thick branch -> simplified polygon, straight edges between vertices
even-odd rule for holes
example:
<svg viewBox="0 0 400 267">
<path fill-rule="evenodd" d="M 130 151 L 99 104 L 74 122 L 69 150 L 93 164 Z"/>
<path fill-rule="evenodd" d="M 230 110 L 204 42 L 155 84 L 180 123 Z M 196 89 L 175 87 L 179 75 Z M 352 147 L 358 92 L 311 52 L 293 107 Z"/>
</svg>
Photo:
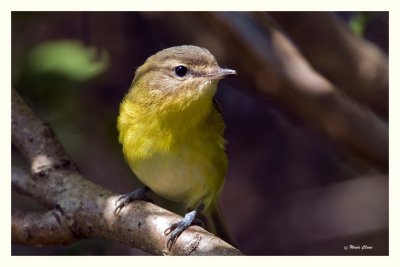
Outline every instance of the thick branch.
<svg viewBox="0 0 400 267">
<path fill-rule="evenodd" d="M 388 118 L 388 58 L 374 45 L 353 35 L 342 22 L 332 14 L 327 12 L 270 12 L 269 14 L 279 23 L 301 49 L 307 59 L 324 75 L 341 89 L 354 98 L 372 108 L 373 110 L 386 119 Z M 263 15 L 258 13 L 259 17 Z"/>
<path fill-rule="evenodd" d="M 27 213 L 15 210 L 12 211 L 12 243 L 17 244 L 36 246 L 43 246 L 61 244 L 69 244 L 76 241 L 73 232 L 71 232 L 68 222 L 58 208 L 47 212 L 29 212 Z"/>
<path fill-rule="evenodd" d="M 13 187 L 19 191 L 31 196 L 48 208 L 57 210 L 57 214 L 60 221 L 68 223 L 69 229 L 75 239 L 99 237 L 118 241 L 133 247 L 139 248 L 152 254 L 161 255 L 165 254 L 174 255 L 241 255 L 239 251 L 220 239 L 200 228 L 195 226 L 189 228 L 180 236 L 170 252 L 166 247 L 168 236 L 164 235 L 164 230 L 182 218 L 149 202 L 137 201 L 132 203 L 123 209 L 118 216 L 114 216 L 116 194 L 89 181 L 80 174 L 69 159 L 61 145 L 57 140 L 52 130 L 38 119 L 26 105 L 17 93 L 12 91 L 12 139 L 23 155 L 32 165 L 32 177 L 15 172 L 12 176 Z M 26 217 L 18 214 L 13 231 L 25 228 L 18 222 L 24 222 Z M 39 214 L 33 215 L 38 226 L 40 221 L 51 215 L 51 210 L 49 214 Z M 47 240 L 43 237 L 35 236 L 35 240 Z M 41 232 L 43 235 L 52 231 L 48 229 Z M 21 236 L 17 231 L 12 235 Z M 62 244 L 66 238 L 60 238 Z M 44 241 L 39 245 L 47 245 Z M 49 222 L 45 225 L 50 226 Z"/>
<path fill-rule="evenodd" d="M 18 149 L 31 166 L 31 170 L 34 175 L 40 175 L 46 172 L 46 168 L 56 164 L 61 165 L 57 168 L 75 168 L 70 160 L 68 156 L 49 125 L 38 118 L 30 109 L 16 92 L 12 89 L 12 142 Z"/>
</svg>

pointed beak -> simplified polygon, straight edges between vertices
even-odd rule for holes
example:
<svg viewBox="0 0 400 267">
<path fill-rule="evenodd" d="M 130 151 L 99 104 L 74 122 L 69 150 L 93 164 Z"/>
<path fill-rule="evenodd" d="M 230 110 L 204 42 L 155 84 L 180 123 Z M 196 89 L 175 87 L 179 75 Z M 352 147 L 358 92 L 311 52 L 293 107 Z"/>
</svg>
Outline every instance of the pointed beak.
<svg viewBox="0 0 400 267">
<path fill-rule="evenodd" d="M 228 76 L 236 75 L 238 73 L 234 70 L 225 68 L 219 68 L 216 72 L 209 74 L 208 77 L 212 79 L 222 79 Z"/>
</svg>

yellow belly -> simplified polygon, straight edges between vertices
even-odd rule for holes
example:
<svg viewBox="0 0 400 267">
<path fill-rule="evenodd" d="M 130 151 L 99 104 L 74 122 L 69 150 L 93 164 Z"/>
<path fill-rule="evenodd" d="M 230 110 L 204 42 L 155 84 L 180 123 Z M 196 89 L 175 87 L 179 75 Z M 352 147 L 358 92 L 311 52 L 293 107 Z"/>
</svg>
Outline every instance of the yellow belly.
<svg viewBox="0 0 400 267">
<path fill-rule="evenodd" d="M 169 200 L 185 203 L 187 207 L 196 207 L 202 199 L 206 200 L 216 193 L 215 187 L 219 187 L 218 182 L 222 179 L 216 176 L 220 175 L 211 162 L 207 160 L 207 156 L 195 155 L 195 151 L 185 147 L 181 147 L 172 152 L 164 153 L 157 152 L 148 158 L 134 162 L 131 166 L 134 172 L 143 183 L 150 187 L 153 192 Z"/>
<path fill-rule="evenodd" d="M 138 178 L 154 192 L 160 196 L 173 201 L 184 203 L 187 208 L 194 208 L 202 201 L 207 208 L 216 197 L 222 185 L 226 173 L 227 163 L 227 159 L 223 147 L 221 143 L 222 137 L 215 138 L 203 132 L 191 133 L 190 138 L 172 138 L 174 141 L 169 146 L 162 148 L 157 141 L 153 142 L 138 142 L 138 140 L 133 138 L 126 140 L 123 144 L 124 153 L 131 168 Z M 131 132 L 130 136 L 138 136 L 138 133 Z"/>
<path fill-rule="evenodd" d="M 121 111 L 118 120 L 118 129 L 120 133 L 120 140 L 126 160 L 137 177 L 155 193 L 169 200 L 184 203 L 187 208 L 194 208 L 202 201 L 207 208 L 216 197 L 220 190 L 226 173 L 227 165 L 227 160 L 224 148 L 224 140 L 222 136 L 224 127 L 221 115 L 214 109 L 208 109 L 208 113 L 193 123 L 193 116 L 175 117 L 168 121 L 160 119 L 159 114 L 153 115 L 147 110 L 142 110 L 126 100 L 121 106 Z"/>
</svg>

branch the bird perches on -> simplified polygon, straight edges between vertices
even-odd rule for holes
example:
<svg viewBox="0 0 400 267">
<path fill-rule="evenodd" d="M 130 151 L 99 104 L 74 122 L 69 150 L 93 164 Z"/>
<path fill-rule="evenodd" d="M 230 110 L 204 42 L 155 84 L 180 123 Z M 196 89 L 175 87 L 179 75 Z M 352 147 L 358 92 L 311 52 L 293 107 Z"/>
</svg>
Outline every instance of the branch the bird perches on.
<svg viewBox="0 0 400 267">
<path fill-rule="evenodd" d="M 117 241 L 155 255 L 242 255 L 240 251 L 212 234 L 197 226 L 193 226 L 183 232 L 170 251 L 166 246 L 169 237 L 164 234 L 164 230 L 173 223 L 178 221 L 181 217 L 151 203 L 142 201 L 135 201 L 123 209 L 118 216 L 114 215 L 115 201 L 119 195 L 94 183 L 84 177 L 79 171 L 64 149 L 50 126 L 38 118 L 30 109 L 15 90 L 12 90 L 12 142 L 29 164 L 31 173 L 17 168 L 12 168 L 12 182 L 13 190 L 33 198 L 50 210 L 45 212 L 25 212 L 13 210 L 12 215 L 12 243 L 36 246 L 43 246 L 61 244 L 69 244 L 81 239 L 94 238 L 102 238 Z"/>
</svg>

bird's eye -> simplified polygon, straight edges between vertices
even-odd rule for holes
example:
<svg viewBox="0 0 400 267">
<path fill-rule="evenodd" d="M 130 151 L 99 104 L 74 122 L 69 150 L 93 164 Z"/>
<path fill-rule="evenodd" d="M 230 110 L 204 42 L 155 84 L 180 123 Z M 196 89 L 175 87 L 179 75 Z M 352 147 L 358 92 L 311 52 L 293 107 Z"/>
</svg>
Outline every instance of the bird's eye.
<svg viewBox="0 0 400 267">
<path fill-rule="evenodd" d="M 177 76 L 182 77 L 186 75 L 188 71 L 187 67 L 183 66 L 184 65 L 180 65 L 176 67 L 175 68 L 175 72 Z"/>
</svg>

